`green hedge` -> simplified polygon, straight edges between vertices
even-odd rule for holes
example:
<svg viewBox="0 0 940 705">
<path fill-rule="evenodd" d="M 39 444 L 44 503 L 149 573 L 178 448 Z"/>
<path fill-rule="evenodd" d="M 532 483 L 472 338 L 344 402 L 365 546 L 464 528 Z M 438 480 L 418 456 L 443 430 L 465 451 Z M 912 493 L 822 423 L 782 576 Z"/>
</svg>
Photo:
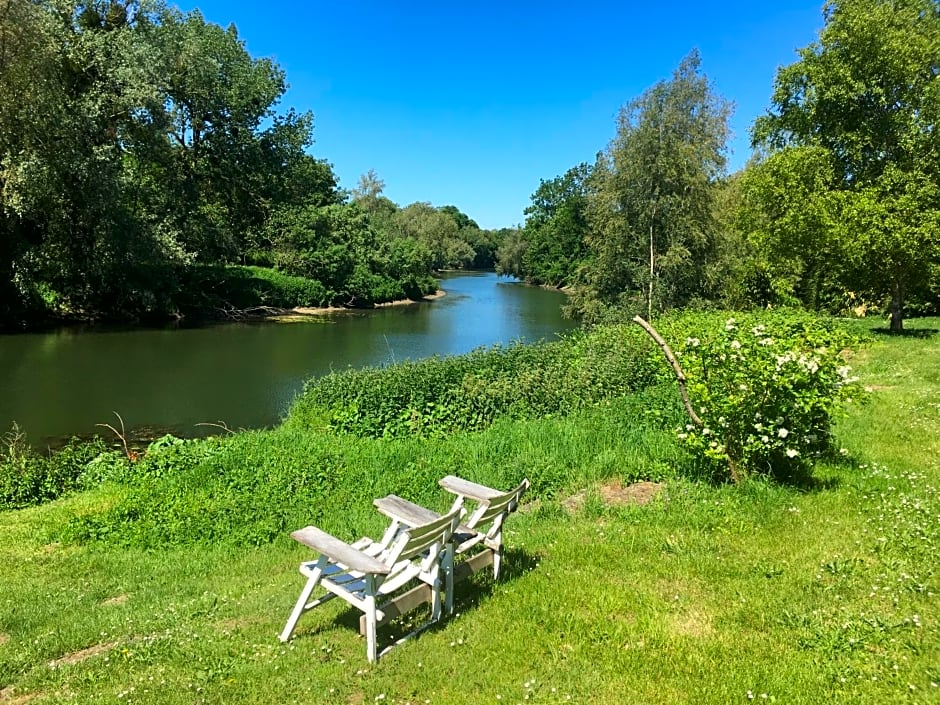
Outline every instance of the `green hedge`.
<svg viewBox="0 0 940 705">
<path fill-rule="evenodd" d="M 335 373 L 310 381 L 288 414 L 287 424 L 301 428 L 324 427 L 361 436 L 382 437 L 415 435 L 432 436 L 483 429 L 501 416 L 516 419 L 563 415 L 595 403 L 648 387 L 657 377 L 658 360 L 649 339 L 635 326 L 620 325 L 598 328 L 588 333 L 577 333 L 556 342 L 528 346 L 520 344 L 477 350 L 465 355 Z"/>
</svg>

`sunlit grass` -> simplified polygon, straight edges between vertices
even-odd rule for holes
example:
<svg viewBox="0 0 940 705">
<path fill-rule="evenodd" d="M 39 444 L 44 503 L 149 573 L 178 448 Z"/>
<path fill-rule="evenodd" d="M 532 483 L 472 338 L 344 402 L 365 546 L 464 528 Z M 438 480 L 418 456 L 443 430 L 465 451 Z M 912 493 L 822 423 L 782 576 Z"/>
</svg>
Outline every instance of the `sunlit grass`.
<svg viewBox="0 0 940 705">
<path fill-rule="evenodd" d="M 346 446 L 363 482 L 347 493 L 359 505 L 332 521 L 349 534 L 376 532 L 381 523 L 364 498 L 394 491 L 406 493 L 453 471 L 506 486 L 523 473 L 542 485 L 540 506 L 515 514 L 508 525 L 506 574 L 497 584 L 483 576 L 458 586 L 457 615 L 370 665 L 356 629 L 359 614 L 333 602 L 303 617 L 293 640 L 284 646 L 276 638 L 303 582 L 295 567 L 308 554 L 284 537 L 258 547 L 186 546 L 150 550 L 56 543 L 51 540 L 72 515 L 100 513 L 121 500 L 117 484 L 34 509 L 0 514 L 0 702 L 63 703 L 514 703 L 520 702 L 662 703 L 940 703 L 940 610 L 937 606 L 940 527 L 940 337 L 876 337 L 853 361 L 871 397 L 838 422 L 837 439 L 846 452 L 817 467 L 817 486 L 792 488 L 755 480 L 737 488 L 678 479 L 672 470 L 681 459 L 660 421 L 644 422 L 643 402 L 625 402 L 601 413 L 523 423 L 497 423 L 490 431 L 434 441 L 374 441 Z M 666 488 L 647 506 L 606 507 L 592 492 L 583 508 L 571 514 L 558 505 L 566 495 L 611 478 L 663 480 Z M 276 431 L 249 441 L 252 448 L 285 449 L 292 437 Z M 940 320 L 911 321 L 910 327 L 940 328 Z M 395 624 L 379 633 L 386 640 L 400 632 Z"/>
</svg>

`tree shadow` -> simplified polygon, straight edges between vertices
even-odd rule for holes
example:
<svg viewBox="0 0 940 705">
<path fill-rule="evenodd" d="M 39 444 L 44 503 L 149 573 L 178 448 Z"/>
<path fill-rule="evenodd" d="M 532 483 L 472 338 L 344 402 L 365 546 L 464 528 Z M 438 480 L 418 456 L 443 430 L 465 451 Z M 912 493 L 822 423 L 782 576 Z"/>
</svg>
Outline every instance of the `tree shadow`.
<svg viewBox="0 0 940 705">
<path fill-rule="evenodd" d="M 801 467 L 794 469 L 779 470 L 772 473 L 771 478 L 778 484 L 789 487 L 805 493 L 821 492 L 836 489 L 841 486 L 841 479 L 837 477 L 820 477 L 814 474 L 816 467 Z"/>
<path fill-rule="evenodd" d="M 886 327 L 870 328 L 871 333 L 877 335 L 891 337 L 899 337 L 921 339 L 929 339 L 940 333 L 940 330 L 933 328 L 923 328 L 907 329 L 900 331 L 893 331 Z"/>
<path fill-rule="evenodd" d="M 791 463 L 781 462 L 761 472 L 755 472 L 742 478 L 742 484 L 752 480 L 766 480 L 784 487 L 789 487 L 805 493 L 818 492 L 835 489 L 841 486 L 841 479 L 837 477 L 821 477 L 815 474 L 817 470 L 816 465 L 794 467 Z M 693 458 L 680 468 L 680 475 L 698 482 L 715 487 L 735 484 L 726 468 L 720 467 L 703 459 Z M 833 453 L 825 456 L 825 461 L 831 465 L 840 465 L 851 466 L 854 461 Z"/>
</svg>

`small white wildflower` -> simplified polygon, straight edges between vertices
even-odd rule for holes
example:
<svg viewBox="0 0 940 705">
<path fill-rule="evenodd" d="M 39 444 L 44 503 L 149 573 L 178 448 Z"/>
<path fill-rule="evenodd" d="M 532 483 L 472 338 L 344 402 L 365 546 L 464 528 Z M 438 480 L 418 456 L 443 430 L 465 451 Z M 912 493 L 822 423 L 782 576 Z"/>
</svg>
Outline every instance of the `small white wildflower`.
<svg viewBox="0 0 940 705">
<path fill-rule="evenodd" d="M 786 450 L 786 454 L 788 458 L 792 458 L 791 459 L 795 457 L 799 454 L 797 450 L 791 448 Z"/>
<path fill-rule="evenodd" d="M 725 329 L 728 331 L 735 330 L 737 326 L 736 325 L 736 320 L 733 318 L 729 318 L 725 324 Z"/>
<path fill-rule="evenodd" d="M 765 444 L 769 443 L 770 441 L 769 437 L 766 435 L 762 435 L 761 438 L 761 442 Z"/>
<path fill-rule="evenodd" d="M 734 350 L 739 350 L 741 347 L 741 343 L 737 340 L 732 340 L 730 344 L 730 347 Z"/>
<path fill-rule="evenodd" d="M 777 435 L 782 439 L 784 439 L 789 435 L 789 431 L 785 428 L 780 428 L 778 431 Z"/>
<path fill-rule="evenodd" d="M 771 337 L 767 337 L 760 340 L 759 344 L 763 346 L 768 346 L 773 345 L 774 341 Z"/>
<path fill-rule="evenodd" d="M 712 432 L 709 428 L 705 427 L 707 428 L 703 428 L 702 433 L 703 436 L 707 436 L 711 434 Z"/>
</svg>

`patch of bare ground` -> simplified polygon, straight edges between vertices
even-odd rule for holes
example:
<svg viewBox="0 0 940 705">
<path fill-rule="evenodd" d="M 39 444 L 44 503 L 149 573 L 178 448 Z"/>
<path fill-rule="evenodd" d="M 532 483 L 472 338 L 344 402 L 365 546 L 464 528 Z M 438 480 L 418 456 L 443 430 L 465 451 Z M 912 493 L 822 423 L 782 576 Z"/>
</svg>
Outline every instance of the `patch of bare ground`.
<svg viewBox="0 0 940 705">
<path fill-rule="evenodd" d="M 129 594 L 120 594 L 102 601 L 101 606 L 121 605 L 126 603 L 129 599 Z"/>
<path fill-rule="evenodd" d="M 10 637 L 8 634 L 4 633 L 0 633 L 0 646 L 4 645 L 10 641 Z"/>
<path fill-rule="evenodd" d="M 21 695 L 16 694 L 17 689 L 14 685 L 0 690 L 0 702 L 9 705 L 24 705 L 38 698 L 43 697 L 44 693 L 25 693 Z"/>
<path fill-rule="evenodd" d="M 624 485 L 618 477 L 601 484 L 598 488 L 598 493 L 605 506 L 620 506 L 631 505 L 642 506 L 647 504 L 664 489 L 665 485 L 660 483 L 645 481 Z M 571 512 L 577 511 L 584 505 L 587 494 L 587 490 L 583 490 L 562 501 L 562 507 Z"/>
<path fill-rule="evenodd" d="M 49 667 L 54 669 L 66 665 L 72 665 L 83 661 L 92 657 L 111 650 L 118 646 L 119 642 L 115 641 L 96 645 L 74 652 L 65 655 L 48 663 Z"/>
<path fill-rule="evenodd" d="M 711 617 L 703 612 L 695 610 L 689 610 L 672 616 L 671 628 L 673 632 L 682 636 L 686 636 L 700 638 L 706 637 L 713 633 L 713 629 Z"/>
</svg>

